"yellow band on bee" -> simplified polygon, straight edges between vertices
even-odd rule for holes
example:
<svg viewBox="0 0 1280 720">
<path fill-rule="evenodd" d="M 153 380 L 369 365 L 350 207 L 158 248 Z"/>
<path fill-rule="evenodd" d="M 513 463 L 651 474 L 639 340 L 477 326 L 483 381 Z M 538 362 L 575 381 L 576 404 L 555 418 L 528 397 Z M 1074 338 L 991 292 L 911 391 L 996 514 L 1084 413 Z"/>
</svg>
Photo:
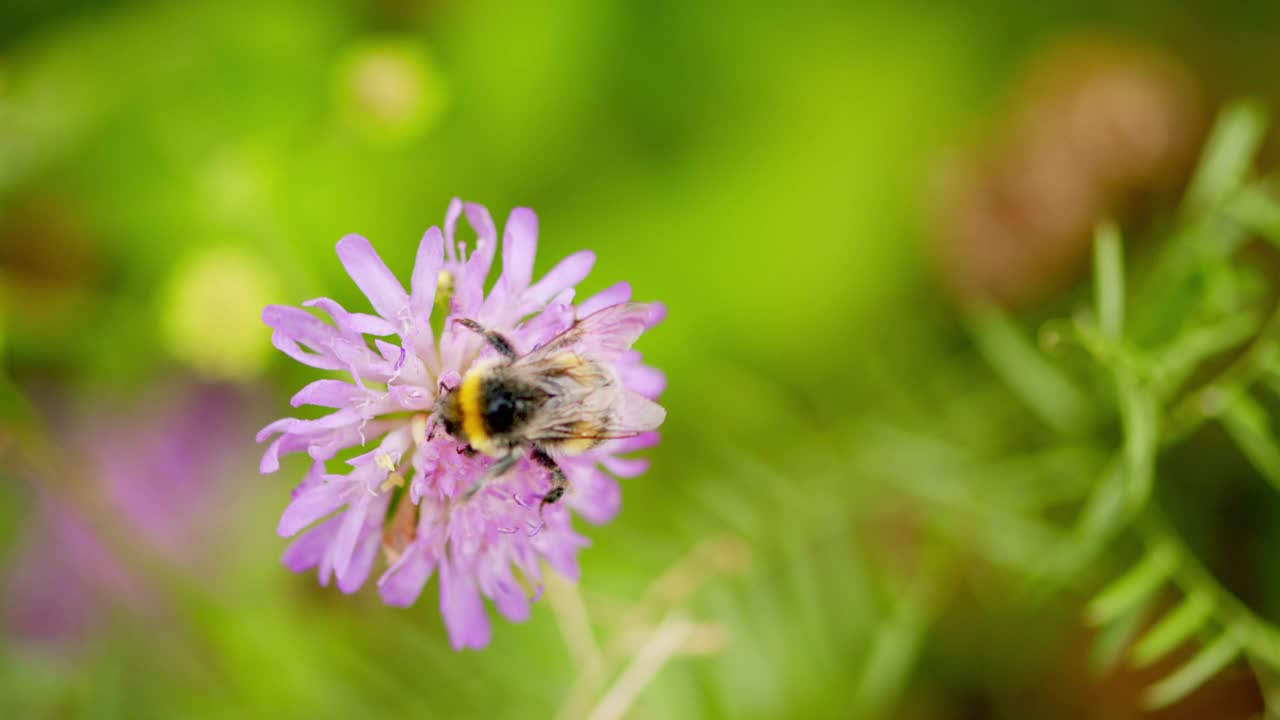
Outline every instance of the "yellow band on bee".
<svg viewBox="0 0 1280 720">
<path fill-rule="evenodd" d="M 466 374 L 459 390 L 459 405 L 462 417 L 463 429 L 471 446 L 482 453 L 489 454 L 490 438 L 485 426 L 481 405 L 481 386 L 482 374 L 473 370 Z"/>
</svg>

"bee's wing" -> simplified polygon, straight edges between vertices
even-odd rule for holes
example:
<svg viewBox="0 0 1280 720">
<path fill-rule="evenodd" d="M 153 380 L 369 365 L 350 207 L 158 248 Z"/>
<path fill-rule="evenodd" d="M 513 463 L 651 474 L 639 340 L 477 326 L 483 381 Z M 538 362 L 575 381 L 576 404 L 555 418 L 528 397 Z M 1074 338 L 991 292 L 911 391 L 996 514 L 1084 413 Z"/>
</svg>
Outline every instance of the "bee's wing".
<svg viewBox="0 0 1280 720">
<path fill-rule="evenodd" d="M 657 428 L 665 418 L 665 410 L 649 399 L 625 389 L 612 366 L 567 350 L 550 357 L 524 356 L 512 365 L 509 372 L 521 374 L 530 382 L 536 383 L 547 393 L 548 399 L 525 428 L 525 432 L 532 441 L 552 444 L 572 440 L 595 441 L 629 437 Z"/>
<path fill-rule="evenodd" d="M 653 314 L 653 305 L 641 303 L 621 303 L 600 310 L 576 321 L 570 328 L 520 359 L 520 363 L 538 364 L 550 360 L 563 353 L 572 352 L 587 356 L 603 362 L 609 362 L 629 349 L 649 325 Z"/>
<path fill-rule="evenodd" d="M 617 386 L 606 386 L 588 391 L 579 395 L 561 395 L 552 399 L 527 430 L 529 437 L 536 442 L 551 443 L 578 440 L 597 442 L 611 439 L 628 438 L 657 428 L 665 418 L 666 412 L 660 405 L 640 395 Z"/>
<path fill-rule="evenodd" d="M 617 356 L 627 351 L 651 322 L 653 306 L 640 303 L 623 303 L 602 309 L 577 321 L 572 327 L 514 362 L 510 369 L 540 383 L 550 398 L 525 430 L 532 441 L 560 446 L 566 450 L 572 447 L 584 448 L 603 440 L 631 437 L 657 428 L 665 418 L 665 410 L 654 402 L 624 388 L 611 363 Z"/>
</svg>

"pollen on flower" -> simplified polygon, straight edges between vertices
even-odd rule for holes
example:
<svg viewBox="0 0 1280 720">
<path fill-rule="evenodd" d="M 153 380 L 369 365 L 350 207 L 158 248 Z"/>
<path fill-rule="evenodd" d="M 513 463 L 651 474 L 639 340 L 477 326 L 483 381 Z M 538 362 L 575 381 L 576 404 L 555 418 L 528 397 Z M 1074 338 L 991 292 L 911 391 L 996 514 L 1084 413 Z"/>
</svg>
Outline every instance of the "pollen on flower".
<svg viewBox="0 0 1280 720">
<path fill-rule="evenodd" d="M 646 469 L 644 461 L 621 456 L 656 444 L 657 432 L 646 431 L 601 442 L 593 438 L 579 455 L 556 454 L 555 460 L 572 490 L 554 505 L 542 498 L 559 489 L 545 465 L 520 456 L 496 457 L 497 445 L 468 446 L 448 434 L 434 413 L 442 396 L 476 374 L 478 362 L 493 363 L 483 337 L 456 322 L 469 319 L 527 352 L 560 338 L 586 316 L 631 301 L 631 288 L 623 282 L 576 304 L 574 287 L 590 272 L 595 256 L 587 250 L 568 256 L 536 282 L 533 273 L 538 221 L 531 210 L 516 208 L 506 223 L 501 250 L 502 274 L 492 285 L 486 280 L 498 252 L 498 230 L 485 207 L 453 200 L 442 228 L 432 227 L 423 236 L 407 290 L 363 237 L 348 235 L 337 244 L 338 257 L 375 312 L 350 312 L 325 297 L 303 304 L 328 314 L 329 323 L 298 307 L 268 306 L 262 313 L 276 347 L 299 362 L 321 370 L 350 372 L 352 380 L 324 378 L 305 386 L 292 403 L 330 408 L 332 413 L 316 419 L 283 418 L 263 428 L 258 440 L 268 443 L 260 469 L 274 473 L 282 453 L 305 452 L 313 462 L 280 519 L 279 534 L 296 537 L 283 556 L 284 564 L 295 571 L 317 570 L 322 585 L 334 580 L 342 592 L 357 591 L 373 573 L 380 549 L 387 565 L 375 584 L 384 603 L 405 608 L 416 603 L 430 577 L 438 572 L 441 611 L 453 647 L 484 647 L 491 636 L 482 598 L 488 598 L 503 617 L 516 622 L 527 619 L 547 566 L 571 580 L 578 579 L 577 551 L 589 543 L 571 525 L 574 512 L 590 523 L 607 523 L 621 508 L 617 477 L 635 477 Z M 663 315 L 657 306 L 637 314 L 629 329 L 605 326 L 575 333 L 571 352 L 586 354 L 635 400 L 621 406 L 649 407 L 647 428 L 656 427 L 663 413 L 653 402 L 666 385 L 662 373 L 645 365 L 629 344 Z M 470 254 L 454 237 L 462 217 L 477 233 Z M 356 456 L 339 465 L 338 452 L 356 448 Z M 493 491 L 466 496 L 482 484 Z M 488 475 L 501 459 L 501 475 Z M 436 324 L 431 313 L 444 313 Z"/>
<path fill-rule="evenodd" d="M 435 306 L 447 311 L 453 295 L 454 287 L 454 276 L 449 270 L 441 269 L 437 276 L 437 287 L 434 302 Z"/>
<path fill-rule="evenodd" d="M 382 484 L 379 489 L 380 492 L 387 492 L 397 487 L 402 487 L 405 485 L 405 481 L 402 475 L 396 472 L 392 472 Z"/>
<path fill-rule="evenodd" d="M 395 472 L 398 458 L 393 457 L 391 454 L 384 452 L 378 452 L 376 456 L 376 462 L 379 468 L 385 470 L 389 473 Z"/>
<path fill-rule="evenodd" d="M 410 422 L 411 434 L 415 445 L 423 445 L 427 440 L 427 435 L 430 418 L 426 413 L 417 413 L 411 417 Z"/>
</svg>

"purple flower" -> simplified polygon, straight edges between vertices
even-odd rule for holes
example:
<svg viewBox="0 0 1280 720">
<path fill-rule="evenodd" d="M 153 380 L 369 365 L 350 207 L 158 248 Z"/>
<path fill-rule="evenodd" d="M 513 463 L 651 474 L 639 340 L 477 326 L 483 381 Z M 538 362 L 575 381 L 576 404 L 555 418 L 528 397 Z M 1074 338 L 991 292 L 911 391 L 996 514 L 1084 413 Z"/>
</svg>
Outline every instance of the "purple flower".
<svg viewBox="0 0 1280 720">
<path fill-rule="evenodd" d="M 3 583 L 4 629 L 13 639 L 35 647 L 75 650 L 97 627 L 113 607 L 154 614 L 164 603 L 157 588 L 102 540 L 101 531 L 117 531 L 175 566 L 199 570 L 204 576 L 216 571 L 227 520 L 235 511 L 240 488 L 236 480 L 248 459 L 234 440 L 237 429 L 261 417 L 244 394 L 223 386 L 182 386 L 177 383 L 138 405 L 88 408 L 54 403 L 50 409 L 63 418 L 55 423 L 68 455 L 81 460 L 83 487 L 41 476 L 25 475 L 30 492 L 28 523 Z M 106 527 L 89 522 L 91 511 L 112 515 Z"/>
<path fill-rule="evenodd" d="M 568 256 L 535 283 L 532 274 L 537 236 L 537 216 L 526 208 L 513 209 L 504 231 L 501 275 L 486 294 L 486 280 L 497 250 L 497 230 L 485 207 L 453 199 L 442 230 L 433 226 L 423 236 L 407 292 L 363 237 L 347 235 L 336 246 L 341 261 L 377 314 L 352 313 L 325 297 L 302 303 L 327 314 L 331 323 L 295 307 L 269 306 L 262 313 L 277 348 L 312 368 L 350 372 L 351 380 L 320 379 L 304 387 L 292 400 L 293 406 L 316 405 L 333 411 L 316 419 L 284 418 L 265 427 L 257 439 L 270 442 L 261 461 L 262 473 L 275 472 L 280 454 L 305 451 L 313 462 L 278 524 L 282 537 L 303 533 L 285 550 L 284 564 L 297 572 L 316 567 L 322 585 L 334 580 L 342 592 L 353 592 L 368 580 L 381 547 L 389 565 L 376 583 L 385 604 L 408 607 L 417 600 L 430 576 L 438 570 L 442 614 L 454 648 L 486 646 L 491 631 L 482 598 L 490 599 L 504 618 L 526 620 L 541 583 L 542 561 L 571 579 L 578 577 L 577 551 L 589 542 L 571 526 L 570 510 L 592 523 L 607 523 L 619 510 L 621 493 L 615 478 L 643 474 L 647 461 L 622 455 L 657 443 L 656 431 L 606 441 L 582 454 L 556 458 L 570 485 L 562 502 L 540 507 L 539 501 L 552 485 L 548 471 L 526 457 L 471 499 L 464 499 L 495 458 L 464 451 L 464 444 L 447 433 L 436 415 L 437 400 L 458 386 L 472 365 L 495 355 L 483 337 L 454 320 L 468 319 L 504 335 L 519 356 L 535 350 L 594 312 L 630 301 L 631 288 L 622 282 L 574 305 L 574 286 L 588 275 L 595 258 L 589 250 Z M 582 337 L 580 349 L 614 348 L 604 355 L 629 397 L 657 398 L 666 378 L 628 348 L 635 331 L 623 341 L 603 327 L 599 336 Z M 473 251 L 454 239 L 458 218 L 463 214 L 478 236 Z M 347 460 L 344 474 L 330 473 L 328 464 L 343 450 L 358 447 L 364 452 Z M 447 317 L 433 329 L 430 319 L 438 297 L 449 297 Z M 660 321 L 664 310 L 657 304 L 648 306 L 645 329 Z M 656 405 L 638 399 L 652 417 Z"/>
</svg>

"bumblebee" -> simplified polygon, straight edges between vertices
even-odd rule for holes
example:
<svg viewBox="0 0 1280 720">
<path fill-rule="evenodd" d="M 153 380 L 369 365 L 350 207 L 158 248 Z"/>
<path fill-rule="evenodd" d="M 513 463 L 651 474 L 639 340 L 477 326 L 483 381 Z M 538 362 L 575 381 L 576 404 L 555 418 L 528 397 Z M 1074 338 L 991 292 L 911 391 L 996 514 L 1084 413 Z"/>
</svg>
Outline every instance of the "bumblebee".
<svg viewBox="0 0 1280 720">
<path fill-rule="evenodd" d="M 444 431 L 471 450 L 497 459 L 463 497 L 465 501 L 507 472 L 526 456 L 549 472 L 551 488 L 541 499 L 540 509 L 561 499 L 568 487 L 568 480 L 552 455 L 578 455 L 609 439 L 626 438 L 657 428 L 666 417 L 663 407 L 623 387 L 612 361 L 628 350 L 648 325 L 649 306 L 637 303 L 625 303 L 605 308 L 575 322 L 569 329 L 528 353 L 520 356 L 506 337 L 467 318 L 455 321 L 483 337 L 498 357 L 477 363 L 438 401 L 436 413 Z"/>
</svg>

